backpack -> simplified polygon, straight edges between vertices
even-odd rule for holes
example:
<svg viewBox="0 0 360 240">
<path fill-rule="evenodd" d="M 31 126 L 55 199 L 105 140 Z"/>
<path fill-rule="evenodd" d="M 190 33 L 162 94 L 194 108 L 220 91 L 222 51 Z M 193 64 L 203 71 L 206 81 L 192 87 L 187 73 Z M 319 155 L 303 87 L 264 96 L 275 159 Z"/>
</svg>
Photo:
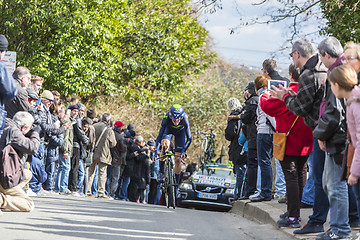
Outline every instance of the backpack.
<svg viewBox="0 0 360 240">
<path fill-rule="evenodd" d="M 7 132 L 6 139 L 6 144 L 3 150 L 2 150 L 0 166 L 0 183 L 3 188 L 6 189 L 12 188 L 18 185 L 21 181 L 25 180 L 24 167 L 22 160 L 20 158 L 17 153 L 11 145 L 12 128 L 9 128 Z"/>
</svg>

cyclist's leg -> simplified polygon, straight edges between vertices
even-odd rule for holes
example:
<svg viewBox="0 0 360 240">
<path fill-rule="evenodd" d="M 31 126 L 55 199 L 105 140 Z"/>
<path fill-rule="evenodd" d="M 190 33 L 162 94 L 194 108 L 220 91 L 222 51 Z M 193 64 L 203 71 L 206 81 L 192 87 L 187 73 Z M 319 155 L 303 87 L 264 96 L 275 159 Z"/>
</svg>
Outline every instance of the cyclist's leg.
<svg viewBox="0 0 360 240">
<path fill-rule="evenodd" d="M 185 130 L 183 129 L 175 134 L 175 154 L 180 156 L 183 149 L 185 146 Z M 179 156 L 175 156 L 175 164 L 174 171 L 177 183 L 179 183 L 180 179 L 181 169 L 181 157 Z"/>
<path fill-rule="evenodd" d="M 164 147 L 165 147 L 165 151 L 169 149 L 170 147 L 170 143 L 172 136 L 171 132 L 170 134 L 168 128 L 166 128 L 163 135 L 161 142 L 161 146 Z M 159 172 L 163 174 L 164 172 L 164 161 L 159 161 Z M 162 154 L 162 151 L 160 151 L 159 156 L 163 155 Z"/>
</svg>

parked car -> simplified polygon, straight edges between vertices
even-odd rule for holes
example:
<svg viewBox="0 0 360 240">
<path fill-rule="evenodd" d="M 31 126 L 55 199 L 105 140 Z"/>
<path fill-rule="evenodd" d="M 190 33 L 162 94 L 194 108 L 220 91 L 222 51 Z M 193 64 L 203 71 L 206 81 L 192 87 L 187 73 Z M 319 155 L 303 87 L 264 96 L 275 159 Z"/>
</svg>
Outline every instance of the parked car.
<svg viewBox="0 0 360 240">
<path fill-rule="evenodd" d="M 214 207 L 228 210 L 231 209 L 234 201 L 234 191 L 236 180 L 233 173 L 233 169 L 231 165 L 223 164 L 210 164 L 196 171 L 186 180 L 179 186 L 180 196 L 178 202 L 179 206 L 189 206 Z"/>
</svg>

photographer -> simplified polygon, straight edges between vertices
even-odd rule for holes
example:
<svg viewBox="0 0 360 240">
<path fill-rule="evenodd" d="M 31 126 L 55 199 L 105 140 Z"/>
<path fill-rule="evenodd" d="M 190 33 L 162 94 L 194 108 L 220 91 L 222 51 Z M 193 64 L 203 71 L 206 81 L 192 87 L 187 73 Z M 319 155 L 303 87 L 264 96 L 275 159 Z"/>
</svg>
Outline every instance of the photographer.
<svg viewBox="0 0 360 240">
<path fill-rule="evenodd" d="M 0 139 L 0 149 L 4 149 L 5 146 L 10 143 L 11 146 L 22 161 L 25 161 L 25 155 L 28 154 L 30 155 L 35 154 L 40 144 L 39 131 L 41 130 L 38 128 L 31 130 L 33 125 L 34 119 L 29 113 L 21 111 L 16 113 L 12 119 L 6 118 L 4 133 Z M 29 212 L 33 210 L 34 206 L 33 200 L 25 193 L 23 189 L 30 180 L 33 174 L 27 169 L 23 169 L 25 179 L 15 186 L 7 189 L 5 189 L 3 183 L 0 184 L 0 208 L 13 211 L 20 211 Z M 6 139 L 9 137 L 10 135 L 10 139 Z"/>
</svg>

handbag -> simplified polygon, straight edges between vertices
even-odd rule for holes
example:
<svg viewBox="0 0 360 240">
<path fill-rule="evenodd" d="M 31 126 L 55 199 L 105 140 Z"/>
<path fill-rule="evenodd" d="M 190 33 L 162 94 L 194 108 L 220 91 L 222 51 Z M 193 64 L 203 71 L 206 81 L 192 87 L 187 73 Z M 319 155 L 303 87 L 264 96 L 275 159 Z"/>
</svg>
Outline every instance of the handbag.
<svg viewBox="0 0 360 240">
<path fill-rule="evenodd" d="M 286 133 L 273 132 L 273 156 L 277 159 L 281 161 L 283 161 L 285 153 L 286 143 L 287 137 L 295 124 L 299 117 L 300 116 L 297 116 L 288 132 Z"/>
</svg>

